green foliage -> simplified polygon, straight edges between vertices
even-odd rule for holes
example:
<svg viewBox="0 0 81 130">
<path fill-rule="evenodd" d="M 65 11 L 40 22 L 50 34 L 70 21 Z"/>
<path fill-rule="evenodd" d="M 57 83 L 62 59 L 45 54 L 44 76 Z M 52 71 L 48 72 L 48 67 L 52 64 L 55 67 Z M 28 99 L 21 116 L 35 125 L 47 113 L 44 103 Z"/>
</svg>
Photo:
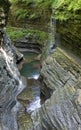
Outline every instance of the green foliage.
<svg viewBox="0 0 81 130">
<path fill-rule="evenodd" d="M 34 38 L 35 40 L 36 38 L 36 41 L 40 44 L 44 44 L 45 40 L 47 39 L 48 35 L 47 33 L 42 31 L 36 30 L 25 29 L 12 27 L 7 27 L 7 32 L 11 39 L 14 40 L 21 38 L 27 35 Z"/>
<path fill-rule="evenodd" d="M 78 18 L 78 14 L 80 12 L 81 8 L 81 0 L 76 0 L 78 1 L 74 0 L 17 0 L 13 1 L 15 0 L 9 0 L 13 3 L 14 3 L 17 8 L 16 7 L 16 11 L 15 16 L 16 14 L 17 18 L 21 18 L 19 19 L 29 17 L 31 19 L 35 19 L 37 15 L 43 16 L 42 15 L 42 13 L 46 11 L 48 8 L 48 10 L 52 10 L 53 14 L 53 16 L 57 19 L 62 20 L 60 21 L 65 20 L 72 18 Z M 78 13 L 77 12 L 78 10 Z"/>
<path fill-rule="evenodd" d="M 15 14 L 17 17 L 17 19 L 22 19 L 28 16 L 28 13 L 26 9 L 22 10 L 24 9 L 18 9 Z"/>
<path fill-rule="evenodd" d="M 14 17 L 17 18 L 19 21 L 19 19 L 23 19 L 28 18 L 32 20 L 37 19 L 39 17 L 43 17 L 44 19 L 43 14 L 43 12 L 44 14 L 47 9 L 51 9 L 51 1 L 53 0 L 17 0 L 13 1 L 15 0 L 10 0 L 12 4 L 12 9 L 11 7 L 12 15 L 16 16 Z"/>
<path fill-rule="evenodd" d="M 55 18 L 60 20 L 63 21 L 61 20 L 73 19 L 78 18 L 78 14 L 80 12 L 81 8 L 81 0 L 76 0 L 78 1 L 74 0 L 72 1 L 70 0 L 55 0 L 52 5 L 53 10 L 53 14 Z M 78 10 L 78 13 L 77 12 Z"/>
<path fill-rule="evenodd" d="M 22 37 L 26 35 L 27 34 L 26 30 L 23 31 L 22 29 L 10 27 L 7 27 L 7 30 L 8 34 L 12 40 L 14 40 Z"/>
</svg>

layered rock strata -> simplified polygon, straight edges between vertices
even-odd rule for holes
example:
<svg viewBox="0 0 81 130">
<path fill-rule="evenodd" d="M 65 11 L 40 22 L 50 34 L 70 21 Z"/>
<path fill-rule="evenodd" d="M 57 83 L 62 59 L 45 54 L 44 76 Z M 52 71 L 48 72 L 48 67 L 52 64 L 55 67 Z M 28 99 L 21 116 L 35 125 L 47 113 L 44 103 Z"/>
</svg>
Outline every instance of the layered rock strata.
<svg viewBox="0 0 81 130">
<path fill-rule="evenodd" d="M 42 107 L 32 114 L 32 117 L 34 125 L 34 130 L 80 130 L 81 128 L 81 99 L 80 101 L 81 93 L 81 67 L 77 62 L 67 55 L 63 53 L 60 49 L 57 49 L 54 55 L 49 56 L 43 63 L 43 68 L 42 66 L 41 74 L 43 78 L 43 85 L 41 91 L 42 92 L 44 96 L 48 98 L 42 106 Z M 48 90 L 49 96 L 45 93 L 47 93 Z"/>
<path fill-rule="evenodd" d="M 19 53 L 11 43 L 11 41 L 7 35 L 5 31 L 5 17 L 4 12 L 2 8 L 0 8 L 0 122 L 1 124 L 0 129 L 5 130 L 18 130 L 17 119 L 17 113 L 20 108 L 20 106 L 18 102 L 17 101 L 17 96 L 22 90 L 25 86 L 25 84 L 24 84 L 17 67 L 16 65 L 16 61 L 17 63 L 21 58 L 22 60 L 23 55 Z M 1 127 L 2 125 L 2 129 Z"/>
<path fill-rule="evenodd" d="M 42 45 L 41 45 L 38 43 L 37 43 L 36 39 L 29 36 L 25 36 L 25 37 L 18 40 L 14 41 L 15 42 L 15 46 L 21 49 L 32 52 L 41 53 L 42 51 Z"/>
<path fill-rule="evenodd" d="M 77 16 L 80 18 L 73 20 L 69 20 L 66 22 L 61 22 L 57 21 L 56 28 L 57 35 L 56 36 L 57 44 L 62 47 L 66 49 L 67 50 L 66 48 L 69 48 L 67 49 L 72 51 L 71 52 L 77 55 L 81 58 L 81 32 L 80 27 L 81 29 L 81 24 L 80 15 Z"/>
</svg>

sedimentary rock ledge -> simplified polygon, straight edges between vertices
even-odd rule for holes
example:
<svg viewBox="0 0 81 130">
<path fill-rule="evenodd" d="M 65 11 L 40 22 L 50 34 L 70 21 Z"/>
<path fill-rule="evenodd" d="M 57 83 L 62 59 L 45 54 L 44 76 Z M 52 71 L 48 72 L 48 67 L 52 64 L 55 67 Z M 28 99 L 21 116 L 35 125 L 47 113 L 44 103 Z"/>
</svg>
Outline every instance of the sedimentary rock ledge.
<svg viewBox="0 0 81 130">
<path fill-rule="evenodd" d="M 34 129 L 37 130 L 77 130 L 81 129 L 81 99 L 81 79 L 81 67 L 76 63 L 75 59 L 73 59 L 64 53 L 60 49 L 56 49 L 55 53 L 50 56 L 43 62 L 43 66 L 41 71 L 41 75 L 43 78 L 43 83 L 41 91 L 47 99 L 45 102 L 42 106 L 42 107 L 32 114 L 32 117 L 34 125 Z M 48 90 L 49 97 L 48 97 L 47 92 Z"/>
</svg>

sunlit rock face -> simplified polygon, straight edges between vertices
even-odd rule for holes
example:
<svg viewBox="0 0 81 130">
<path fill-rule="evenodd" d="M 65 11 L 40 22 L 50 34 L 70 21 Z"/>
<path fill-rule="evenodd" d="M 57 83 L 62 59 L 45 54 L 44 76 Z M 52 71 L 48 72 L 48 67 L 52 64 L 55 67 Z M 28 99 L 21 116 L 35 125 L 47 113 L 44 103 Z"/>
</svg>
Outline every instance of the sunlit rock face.
<svg viewBox="0 0 81 130">
<path fill-rule="evenodd" d="M 23 55 L 19 53 L 15 47 L 11 44 L 11 41 L 7 34 L 6 35 L 5 28 L 5 17 L 4 12 L 2 8 L 0 8 L 0 120 L 1 126 L 0 124 L 0 129 L 5 130 L 18 130 L 17 119 L 17 113 L 19 106 L 18 102 L 17 101 L 17 96 L 22 90 L 25 86 L 23 82 L 17 67 L 16 63 L 20 61 L 23 57 Z M 1 127 L 2 125 L 2 129 Z"/>
<path fill-rule="evenodd" d="M 23 59 L 23 54 L 22 54 L 18 51 L 16 47 L 15 48 L 13 44 L 12 44 L 10 39 L 5 31 L 6 30 L 3 30 L 4 34 L 3 32 L 3 42 L 2 46 L 5 51 L 8 55 L 10 55 L 14 58 L 14 62 L 18 63 L 20 61 Z"/>
<path fill-rule="evenodd" d="M 0 8 L 0 47 L 2 47 L 5 51 L 5 52 L 11 56 L 11 54 L 13 58 L 14 56 L 14 62 L 18 62 L 22 60 L 23 59 L 23 55 L 20 53 L 18 51 L 11 43 L 11 41 L 7 34 L 5 30 L 6 30 L 5 25 L 6 27 L 6 21 L 5 17 L 7 16 L 5 16 L 3 8 Z"/>
<path fill-rule="evenodd" d="M 47 58 L 43 63 L 41 71 L 41 75 L 43 78 L 42 87 L 41 91 L 46 97 L 46 89 L 49 93 L 49 95 L 50 97 L 52 93 L 50 93 L 56 90 L 56 89 L 64 87 L 65 85 L 74 86 L 79 80 L 81 73 L 81 71 L 77 62 L 75 58 L 75 60 L 68 56 L 64 54 L 63 53 L 61 50 L 57 49 L 54 53 L 53 55 L 47 57 Z"/>
<path fill-rule="evenodd" d="M 20 93 L 25 86 L 23 83 L 22 79 L 21 78 L 20 74 L 16 65 L 17 60 L 18 61 L 17 57 L 18 58 L 20 59 L 22 56 L 22 54 L 18 53 L 14 46 L 11 45 L 11 42 L 9 38 L 5 32 L 4 30 L 3 41 L 3 43 L 0 48 L 0 110 L 2 129 L 5 130 L 18 130 L 17 121 L 17 112 L 19 107 L 18 105 L 16 109 L 17 102 L 17 98 L 16 100 L 18 94 Z"/>
<path fill-rule="evenodd" d="M 42 66 L 41 74 L 43 78 L 43 81 L 41 91 L 46 98 L 48 98 L 42 106 L 42 107 L 35 111 L 32 115 L 32 117 L 34 125 L 34 130 L 81 130 L 81 68 L 77 62 L 73 59 L 67 55 L 63 54 L 63 52 L 59 49 L 57 49 L 54 54 L 54 55 L 49 56 L 43 63 L 43 68 Z M 49 95 L 48 97 L 47 92 L 47 90 Z"/>
<path fill-rule="evenodd" d="M 0 110 L 3 111 L 8 107 L 9 107 L 8 105 L 14 101 L 17 94 L 17 91 L 20 83 L 19 82 L 19 73 L 17 69 L 15 64 L 14 63 L 13 57 L 9 55 L 1 48 L 0 51 Z"/>
<path fill-rule="evenodd" d="M 21 87 L 22 83 L 22 80 L 20 78 L 20 74 L 17 68 L 16 63 L 19 59 L 23 57 L 23 55 L 17 52 L 17 48 L 16 50 L 15 48 L 11 43 L 11 41 L 7 34 L 6 35 L 5 28 L 5 16 L 4 11 L 1 7 L 0 9 L 0 110 L 3 111 L 4 111 L 4 108 L 5 110 L 8 106 L 9 105 L 14 101 L 15 101 L 18 91 L 19 87 Z"/>
</svg>

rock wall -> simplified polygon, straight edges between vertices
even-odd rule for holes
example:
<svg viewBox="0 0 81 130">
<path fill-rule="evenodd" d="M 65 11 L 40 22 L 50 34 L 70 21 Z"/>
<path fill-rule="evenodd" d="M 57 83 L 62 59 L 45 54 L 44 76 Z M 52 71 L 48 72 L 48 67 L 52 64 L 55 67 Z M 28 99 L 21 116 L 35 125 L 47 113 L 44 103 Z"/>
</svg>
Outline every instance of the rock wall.
<svg viewBox="0 0 81 130">
<path fill-rule="evenodd" d="M 23 57 L 23 55 L 19 53 L 15 47 L 11 44 L 11 41 L 7 34 L 6 34 L 4 26 L 5 26 L 5 19 L 3 20 L 4 15 L 3 10 L 4 9 L 0 8 L 0 16 L 1 20 L 0 25 L 0 120 L 1 126 L 0 124 L 0 129 L 5 130 L 18 130 L 17 120 L 17 116 L 18 108 L 16 107 L 19 107 L 17 100 L 17 96 L 22 90 L 25 86 L 18 70 L 16 63 L 20 61 Z M 1 127 L 2 125 L 2 129 Z"/>
<path fill-rule="evenodd" d="M 3 37 L 3 41 L 4 41 L 1 47 L 0 48 L 0 116 L 2 127 L 3 130 L 18 130 L 17 120 L 17 116 L 18 108 L 20 109 L 20 107 L 17 102 L 17 95 L 22 91 L 25 86 L 24 82 L 23 81 L 22 77 L 21 77 L 16 64 L 17 63 L 23 58 L 23 55 L 17 51 L 17 50 L 11 43 L 11 41 L 7 35 L 5 31 L 4 32 Z"/>
<path fill-rule="evenodd" d="M 15 45 L 16 47 L 24 50 L 25 49 L 28 51 L 32 52 L 41 53 L 42 51 L 43 45 L 40 45 L 40 43 L 37 43 L 37 39 L 35 38 L 33 37 L 35 36 L 31 37 L 33 36 L 28 36 L 28 35 L 18 40 L 14 41 L 15 43 Z"/>
<path fill-rule="evenodd" d="M 2 44 L 2 48 L 3 48 L 5 52 L 9 54 L 10 52 L 10 56 L 11 54 L 14 59 L 14 62 L 19 63 L 19 61 L 23 60 L 23 54 L 21 54 L 18 50 L 13 44 L 10 39 L 5 30 L 4 29 L 3 39 L 4 43 Z"/>
<path fill-rule="evenodd" d="M 57 41 L 59 38 L 60 44 L 60 45 L 66 49 L 67 47 L 69 51 L 70 49 L 72 52 L 73 53 L 79 56 L 80 58 L 81 56 L 81 32 L 80 27 L 81 29 L 81 24 L 80 19 L 77 19 L 73 20 L 69 20 L 66 22 L 59 22 L 58 20 L 56 25 L 58 26 L 56 26 L 57 36 L 56 35 Z M 58 36 L 59 34 L 60 38 Z"/>
<path fill-rule="evenodd" d="M 20 83 L 20 74 L 17 68 L 16 63 L 17 62 L 16 55 L 18 56 L 18 54 L 20 58 L 22 54 L 20 55 L 15 52 L 17 52 L 13 46 L 12 46 L 9 38 L 6 34 L 5 32 L 4 42 L 5 42 L 0 49 L 0 71 L 1 69 L 0 74 L 1 78 L 0 82 L 1 86 L 1 90 L 0 93 L 3 100 L 1 100 L 1 106 L 0 104 L 2 111 L 3 109 L 2 105 L 3 107 L 5 104 L 4 110 L 7 106 L 8 105 L 4 102 L 8 102 L 6 101 L 10 102 L 8 98 L 7 100 L 7 97 L 13 99 L 12 97 L 16 98 L 15 97 L 14 95 L 13 97 L 13 94 L 17 94 L 18 93 L 14 93 L 18 90 L 18 86 L 21 86 L 19 85 Z M 7 90 L 7 94 L 6 92 Z"/>
<path fill-rule="evenodd" d="M 34 125 L 34 130 L 80 130 L 81 128 L 81 108 L 80 110 L 81 104 L 80 98 L 81 94 L 81 84 L 81 68 L 74 59 L 70 59 L 72 58 L 65 54 L 64 54 L 62 50 L 58 49 L 56 49 L 55 53 L 50 56 L 43 62 L 43 66 L 41 72 L 42 78 L 43 76 L 43 81 L 41 91 L 45 97 L 50 98 L 45 101 L 45 102 L 42 106 L 42 107 L 32 114 L 32 117 Z M 49 96 L 45 93 L 47 93 L 48 90 Z"/>
</svg>

